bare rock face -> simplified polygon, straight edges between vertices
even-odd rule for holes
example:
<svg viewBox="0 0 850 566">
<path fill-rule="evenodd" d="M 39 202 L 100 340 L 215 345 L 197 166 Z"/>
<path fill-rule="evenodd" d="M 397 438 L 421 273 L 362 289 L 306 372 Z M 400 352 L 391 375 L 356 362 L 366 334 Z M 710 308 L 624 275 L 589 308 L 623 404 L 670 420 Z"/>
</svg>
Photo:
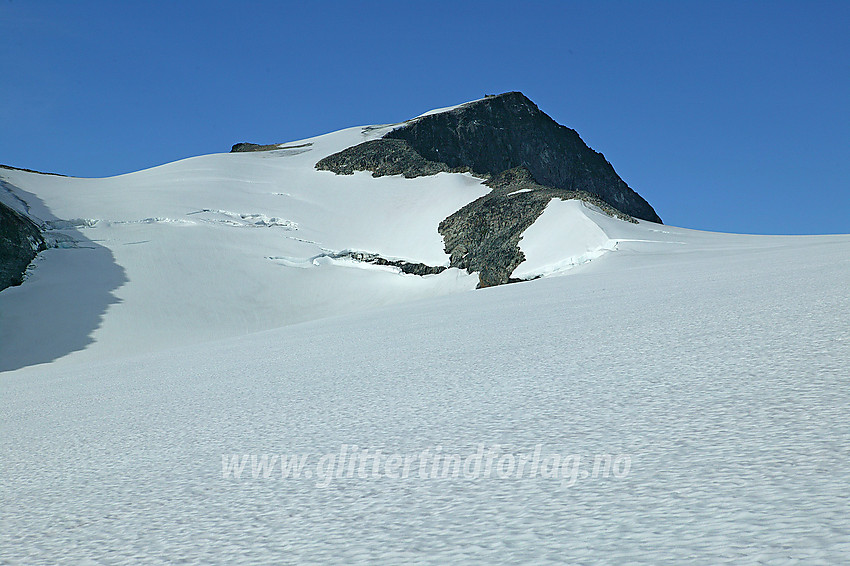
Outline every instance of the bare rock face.
<svg viewBox="0 0 850 566">
<path fill-rule="evenodd" d="M 660 219 L 651 206 L 622 180 L 602 154 L 590 149 L 581 139 L 576 131 L 557 123 L 520 92 L 510 92 L 462 105 L 452 110 L 415 119 L 385 135 L 385 139 L 405 140 L 418 153 L 427 160 L 444 164 L 450 169 L 467 168 L 475 175 L 491 176 L 516 167 L 524 167 L 539 185 L 593 194 L 618 210 L 633 217 L 659 223 Z"/>
<path fill-rule="evenodd" d="M 45 242 L 37 225 L 11 208 L 0 203 L 0 291 L 11 286 L 20 285 L 23 281 L 23 276 L 29 263 L 33 260 L 37 253 L 46 249 Z"/>
</svg>

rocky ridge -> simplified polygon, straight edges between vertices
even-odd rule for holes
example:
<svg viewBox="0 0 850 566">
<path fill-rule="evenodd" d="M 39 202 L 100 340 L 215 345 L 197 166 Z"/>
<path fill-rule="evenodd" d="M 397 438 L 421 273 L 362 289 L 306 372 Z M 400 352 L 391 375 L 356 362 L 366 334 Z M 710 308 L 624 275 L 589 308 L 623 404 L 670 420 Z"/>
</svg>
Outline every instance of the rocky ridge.
<svg viewBox="0 0 850 566">
<path fill-rule="evenodd" d="M 636 222 L 633 218 L 615 209 L 594 195 L 583 191 L 572 191 L 544 186 L 534 181 L 529 171 L 522 166 L 502 172 L 484 183 L 494 190 L 465 206 L 441 222 L 438 229 L 444 240 L 445 250 L 450 256 L 450 266 L 479 273 L 479 288 L 521 281 L 511 277 L 512 272 L 526 259 L 518 244 L 523 234 L 538 219 L 552 199 L 557 198 L 564 200 L 577 199 L 589 203 L 611 216 L 630 222 Z"/>
<path fill-rule="evenodd" d="M 351 147 L 320 160 L 316 165 L 316 169 L 331 171 L 338 174 L 349 175 L 357 171 L 371 171 L 374 177 L 389 175 L 402 175 L 406 178 L 434 175 L 441 172 L 469 172 L 469 167 L 451 168 L 444 163 L 432 161 L 423 157 L 404 140 L 382 138 L 365 142 Z"/>
<path fill-rule="evenodd" d="M 399 260 L 388 259 L 374 253 L 354 251 L 346 251 L 334 254 L 329 254 L 329 257 L 336 259 L 347 258 L 357 262 L 370 263 L 374 265 L 396 267 L 403 273 L 422 276 L 427 275 L 432 275 L 441 273 L 448 268 L 444 266 L 431 266 L 422 263 Z"/>
<path fill-rule="evenodd" d="M 245 152 L 268 151 L 280 149 L 280 144 L 272 144 L 264 145 L 247 142 L 239 142 L 241 143 L 234 144 L 231 149 L 231 153 Z"/>
<path fill-rule="evenodd" d="M 292 150 L 304 148 L 311 146 L 313 143 L 309 143 L 292 146 L 287 146 L 284 144 L 268 144 L 264 145 L 247 142 L 240 142 L 232 146 L 230 153 L 253 152 L 259 152 L 281 150 Z"/>
</svg>

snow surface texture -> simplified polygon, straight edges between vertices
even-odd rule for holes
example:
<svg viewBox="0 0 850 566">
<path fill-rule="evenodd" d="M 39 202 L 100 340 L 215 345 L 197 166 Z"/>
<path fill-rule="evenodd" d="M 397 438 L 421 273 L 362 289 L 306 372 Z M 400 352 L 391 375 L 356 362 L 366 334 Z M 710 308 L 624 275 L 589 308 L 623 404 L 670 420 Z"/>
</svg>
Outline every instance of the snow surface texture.
<svg viewBox="0 0 850 566">
<path fill-rule="evenodd" d="M 436 227 L 442 219 L 488 190 L 466 174 L 413 179 L 338 176 L 311 170 L 316 160 L 377 132 L 358 128 L 313 139 L 312 150 L 294 156 L 273 152 L 205 156 L 113 179 L 81 180 L 3 172 L 39 220 L 53 222 L 55 239 L 68 245 L 43 253 L 24 285 L 0 293 L 0 358 L 5 369 L 29 365 L 0 375 L 0 497 L 0 564 L 501 563 L 689 563 L 840 564 L 850 562 L 850 386 L 850 236 L 787 237 L 716 234 L 613 219 L 578 201 L 553 201 L 519 243 L 527 258 L 513 275 L 563 275 L 471 292 L 477 278 L 453 270 L 425 278 L 329 259 L 337 251 L 355 249 L 436 265 L 447 262 Z M 221 454 L 335 454 L 343 444 L 404 455 L 440 445 L 445 453 L 472 453 L 480 444 L 528 454 L 538 445 L 558 454 L 629 454 L 632 466 L 627 477 L 586 478 L 569 487 L 545 478 L 340 478 L 321 488 L 314 479 L 223 477 Z"/>
</svg>

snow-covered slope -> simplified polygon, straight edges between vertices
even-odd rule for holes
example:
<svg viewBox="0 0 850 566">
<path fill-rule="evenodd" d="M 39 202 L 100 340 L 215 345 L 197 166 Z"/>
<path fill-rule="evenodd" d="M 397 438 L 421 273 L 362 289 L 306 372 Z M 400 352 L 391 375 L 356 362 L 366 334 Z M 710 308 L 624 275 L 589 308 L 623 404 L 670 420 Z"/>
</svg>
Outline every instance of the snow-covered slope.
<svg viewBox="0 0 850 566">
<path fill-rule="evenodd" d="M 421 179 L 373 178 L 367 172 L 345 177 L 313 169 L 321 157 L 381 134 L 386 128 L 355 128 L 290 144 L 296 148 L 269 152 L 201 156 L 136 173 L 105 179 L 74 179 L 3 170 L 3 177 L 30 206 L 31 215 L 60 229 L 47 234 L 63 240 L 62 247 L 41 254 L 24 286 L 0 293 L 0 370 L 48 361 L 87 345 L 84 360 L 130 354 L 253 332 L 383 304 L 474 288 L 478 279 L 455 269 L 429 277 L 398 274 L 397 270 L 326 257 L 345 250 L 364 251 L 436 266 L 449 264 L 437 228 L 441 219 L 490 190 L 470 175 L 439 175 Z"/>
<path fill-rule="evenodd" d="M 343 176 L 313 170 L 317 159 L 381 133 L 382 128 L 356 128 L 291 144 L 282 151 L 204 156 L 110 179 L 66 179 L 9 170 L 1 173 L 36 218 L 57 228 L 48 233 L 60 246 L 41 255 L 24 285 L 0 292 L 0 369 L 18 369 L 0 374 L 0 564 L 141 563 L 664 563 L 845 563 L 850 557 L 848 369 L 850 365 L 850 236 L 741 236 L 617 220 L 580 201 L 552 201 L 519 242 L 526 257 L 513 276 L 560 275 L 472 292 L 477 278 L 453 269 L 425 278 L 332 257 L 347 248 L 433 265 L 448 264 L 436 226 L 442 219 L 489 190 L 469 175 L 447 174 L 418 178 Z M 574 477 L 488 473 L 420 477 L 418 463 L 407 479 L 390 475 L 388 459 L 429 452 L 472 456 L 482 446 L 501 455 L 557 454 L 583 457 Z M 240 480 L 225 471 L 222 458 L 304 454 L 307 464 L 300 478 L 253 474 L 250 460 Z M 319 481 L 323 462 L 343 451 L 384 455 L 366 468 Z M 590 463 L 599 455 L 630 462 L 626 473 L 598 475 Z"/>
</svg>

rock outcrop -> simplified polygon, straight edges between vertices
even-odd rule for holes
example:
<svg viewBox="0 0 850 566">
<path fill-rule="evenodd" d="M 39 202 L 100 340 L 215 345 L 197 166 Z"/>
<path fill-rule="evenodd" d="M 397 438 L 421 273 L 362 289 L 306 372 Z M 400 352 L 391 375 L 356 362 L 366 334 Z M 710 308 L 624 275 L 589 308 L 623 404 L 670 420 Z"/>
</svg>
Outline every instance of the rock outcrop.
<svg viewBox="0 0 850 566">
<path fill-rule="evenodd" d="M 633 218 L 618 211 L 594 195 L 583 191 L 574 191 L 544 186 L 534 181 L 527 169 L 520 167 L 502 172 L 485 183 L 493 189 L 490 193 L 471 202 L 440 223 L 439 230 L 444 239 L 445 250 L 450 256 L 450 266 L 479 273 L 479 288 L 520 281 L 510 275 L 525 258 L 518 244 L 523 232 L 535 222 L 553 198 L 567 199 L 580 199 L 593 205 L 610 215 L 626 221 L 635 222 Z"/>
<path fill-rule="evenodd" d="M 234 144 L 231 149 L 230 153 L 243 152 L 268 151 L 275 150 L 280 148 L 280 144 L 275 144 L 263 145 L 246 142 L 239 142 L 241 143 Z"/>
<path fill-rule="evenodd" d="M 365 142 L 349 148 L 320 160 L 316 165 L 317 169 L 330 171 L 340 174 L 349 175 L 357 171 L 372 171 L 374 177 L 380 177 L 386 175 L 402 175 L 407 178 L 434 175 L 441 172 L 466 172 L 470 169 L 465 167 L 451 168 L 445 164 L 428 160 L 412 148 L 407 141 L 384 138 Z"/>
<path fill-rule="evenodd" d="M 27 267 L 37 254 L 47 248 L 38 226 L 28 218 L 0 202 L 0 291 L 8 287 L 21 284 Z"/>
<path fill-rule="evenodd" d="M 308 148 L 313 145 L 310 142 L 303 144 L 292 146 L 287 146 L 283 144 L 270 144 L 264 145 L 245 142 L 240 142 L 232 146 L 230 153 L 249 152 L 258 152 L 282 150 L 295 150 Z"/>
<path fill-rule="evenodd" d="M 347 251 L 328 255 L 334 259 L 347 258 L 359 262 L 368 263 L 381 266 L 389 266 L 398 268 L 403 273 L 417 275 L 421 276 L 439 274 L 448 269 L 444 266 L 432 266 L 422 263 L 387 259 L 377 254 L 365 252 Z"/>
</svg>

